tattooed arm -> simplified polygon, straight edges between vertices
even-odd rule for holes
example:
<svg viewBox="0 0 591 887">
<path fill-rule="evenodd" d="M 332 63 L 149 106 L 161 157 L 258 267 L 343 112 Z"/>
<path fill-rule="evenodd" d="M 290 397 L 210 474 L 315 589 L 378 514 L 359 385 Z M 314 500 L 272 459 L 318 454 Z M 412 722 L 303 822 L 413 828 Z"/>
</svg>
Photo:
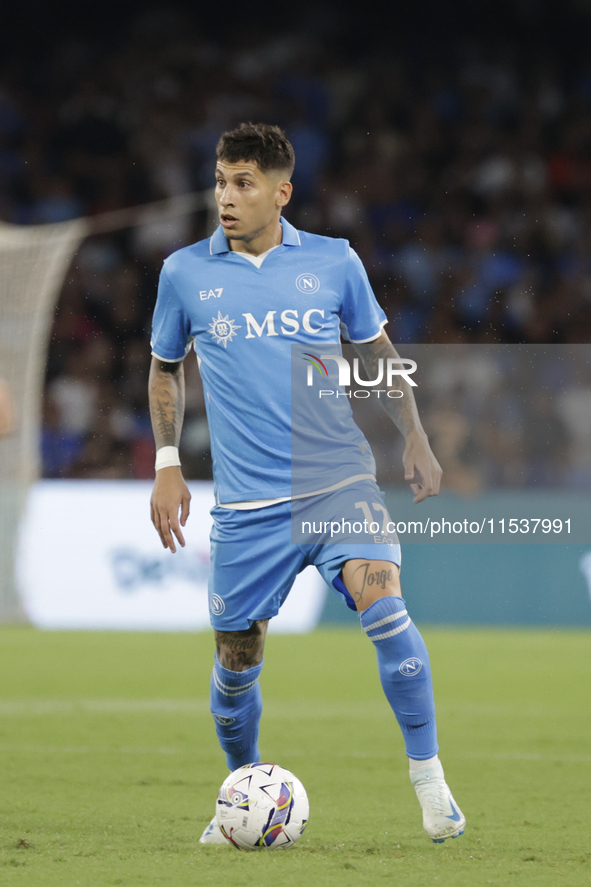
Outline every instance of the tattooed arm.
<svg viewBox="0 0 591 887">
<path fill-rule="evenodd" d="M 184 418 L 184 371 L 182 362 L 166 363 L 153 356 L 151 365 L 149 383 L 149 401 L 153 432 L 157 449 L 166 446 L 174 446 L 178 447 Z M 183 547 L 185 544 L 181 528 L 185 526 L 189 513 L 190 494 L 179 466 L 171 466 L 157 471 L 151 502 L 151 518 L 165 548 L 176 551 L 174 536 Z M 179 509 L 181 513 L 179 522 Z"/>
<path fill-rule="evenodd" d="M 403 456 L 405 480 L 414 481 L 410 485 L 415 495 L 415 504 L 439 493 L 442 470 L 431 450 L 427 436 L 421 424 L 412 388 L 402 375 L 396 385 L 404 393 L 402 398 L 380 398 L 380 402 L 394 423 L 405 437 L 406 445 Z M 382 358 L 385 367 L 387 358 L 399 358 L 398 353 L 383 330 L 378 338 L 369 343 L 355 345 L 355 349 L 360 356 L 370 380 L 378 376 L 378 361 Z"/>
</svg>

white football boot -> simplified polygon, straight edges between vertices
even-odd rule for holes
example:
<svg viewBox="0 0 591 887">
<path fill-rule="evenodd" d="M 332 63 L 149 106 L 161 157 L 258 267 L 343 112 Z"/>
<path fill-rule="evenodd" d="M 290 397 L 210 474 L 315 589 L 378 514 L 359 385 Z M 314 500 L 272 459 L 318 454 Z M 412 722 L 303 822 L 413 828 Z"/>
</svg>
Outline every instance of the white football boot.
<svg viewBox="0 0 591 887">
<path fill-rule="evenodd" d="M 229 845 L 230 842 L 224 837 L 217 823 L 216 817 L 214 816 L 209 824 L 203 832 L 199 840 L 199 843 L 204 844 L 224 844 Z"/>
<path fill-rule="evenodd" d="M 434 765 L 411 771 L 410 778 L 415 790 L 423 812 L 423 826 L 434 843 L 441 843 L 447 838 L 455 838 L 464 833 L 466 820 L 454 799 L 444 777 L 444 772 L 441 764 L 438 760 Z"/>
</svg>

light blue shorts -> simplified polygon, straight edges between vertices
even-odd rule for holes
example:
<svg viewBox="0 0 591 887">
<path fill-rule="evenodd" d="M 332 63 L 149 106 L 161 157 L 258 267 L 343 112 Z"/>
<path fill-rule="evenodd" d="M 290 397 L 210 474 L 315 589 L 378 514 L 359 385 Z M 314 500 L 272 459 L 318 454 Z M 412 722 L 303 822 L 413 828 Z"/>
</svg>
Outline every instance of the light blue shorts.
<svg viewBox="0 0 591 887">
<path fill-rule="evenodd" d="M 289 593 L 297 575 L 308 565 L 315 565 L 330 588 L 340 593 L 349 607 L 355 611 L 355 605 L 340 576 L 343 564 L 350 559 L 384 560 L 400 565 L 401 553 L 397 540 L 382 541 L 385 537 L 368 534 L 354 534 L 346 541 L 321 541 L 315 544 L 293 543 L 292 537 L 294 509 L 298 516 L 311 517 L 308 498 L 305 510 L 290 501 L 249 511 L 232 510 L 215 506 L 211 512 L 214 522 L 211 534 L 211 565 L 209 583 L 209 599 L 211 622 L 214 629 L 222 631 L 247 630 L 255 620 L 265 620 L 275 616 Z M 383 502 L 383 495 L 373 480 L 364 482 L 326 496 L 312 498 L 323 501 L 322 514 L 341 520 L 347 516 L 345 509 L 358 504 L 360 495 L 364 501 Z M 359 522 L 359 509 L 349 514 L 350 519 Z"/>
</svg>

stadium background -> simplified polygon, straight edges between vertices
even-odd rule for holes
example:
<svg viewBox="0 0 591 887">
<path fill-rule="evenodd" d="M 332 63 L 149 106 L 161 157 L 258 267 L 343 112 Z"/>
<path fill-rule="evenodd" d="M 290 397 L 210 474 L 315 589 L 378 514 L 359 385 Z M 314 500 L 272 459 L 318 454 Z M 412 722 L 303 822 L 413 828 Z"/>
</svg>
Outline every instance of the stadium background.
<svg viewBox="0 0 591 887">
<path fill-rule="evenodd" d="M 287 215 L 296 225 L 316 232 L 348 237 L 363 259 L 396 343 L 574 345 L 588 343 L 591 327 L 591 75 L 586 42 L 591 5 L 582 0 L 563 3 L 419 3 L 411 10 L 377 6 L 344 14 L 334 4 L 302 4 L 297 11 L 265 3 L 246 22 L 239 8 L 204 8 L 179 1 L 167 4 L 62 3 L 53 11 L 43 3 L 7 3 L 11 21 L 0 36 L 0 220 L 23 226 L 98 214 L 211 187 L 213 151 L 220 132 L 244 119 L 273 120 L 284 126 L 296 149 L 295 195 Z M 154 452 L 149 422 L 146 385 L 150 319 L 161 261 L 172 249 L 206 235 L 211 218 L 205 210 L 160 224 L 144 223 L 84 240 L 67 275 L 54 321 L 47 368 L 41 441 L 44 479 L 142 480 L 152 477 Z M 569 495 L 591 492 L 591 391 L 587 351 L 575 378 L 551 373 L 528 404 L 516 404 L 508 385 L 480 415 L 443 414 L 427 402 L 420 408 L 438 454 L 445 448 L 446 491 L 464 498 L 483 491 L 549 490 Z M 501 548 L 448 546 L 446 551 L 409 550 L 404 575 L 423 621 L 591 623 L 584 546 L 521 547 L 503 558 L 504 606 L 489 597 Z M 196 365 L 188 361 L 187 412 L 180 453 L 187 478 L 207 481 L 211 476 L 208 432 Z M 376 447 L 381 483 L 400 484 L 400 442 Z M 464 590 L 444 606 L 430 576 L 445 577 L 444 587 L 450 589 L 458 556 L 465 572 Z M 471 391 L 451 376 L 448 384 L 460 403 Z M 324 617 L 333 620 L 347 615 L 328 602 Z"/>
<path fill-rule="evenodd" d="M 361 254 L 389 317 L 393 340 L 483 348 L 488 343 L 586 349 L 589 343 L 591 144 L 590 4 L 584 0 L 446 0 L 408 4 L 360 4 L 353 12 L 331 3 L 242 5 L 157 2 L 4 0 L 0 33 L 0 220 L 22 226 L 77 217 L 210 187 L 211 151 L 221 130 L 245 117 L 274 119 L 286 126 L 298 149 L 298 196 L 289 219 L 312 230 L 349 236 Z M 360 632 L 333 625 L 295 637 L 275 633 L 267 641 L 262 736 L 265 754 L 296 771 L 311 799 L 311 824 L 291 854 L 241 854 L 197 844 L 225 771 L 208 712 L 211 632 L 40 631 L 11 625 L 0 631 L 0 881 L 10 887 L 101 885 L 213 887 L 223 881 L 270 887 L 283 883 L 333 887 L 373 887 L 382 883 L 451 887 L 583 887 L 590 882 L 587 775 L 589 766 L 589 594 L 581 568 L 588 546 L 432 546 L 406 547 L 403 586 L 430 648 L 445 773 L 469 821 L 462 840 L 432 846 L 422 831 L 401 742 L 376 676 L 374 651 Z M 88 535 L 111 536 L 140 522 L 114 504 L 119 483 L 133 485 L 144 520 L 154 457 L 147 421 L 148 326 L 160 263 L 169 249 L 205 233 L 208 218 L 199 214 L 166 226 L 140 225 L 85 240 L 65 281 L 53 327 L 44 402 L 44 481 L 65 492 L 87 483 L 104 496 L 102 512 L 89 497 L 50 508 L 31 542 L 45 547 L 35 582 L 80 564 L 69 606 L 84 598 L 97 570 L 87 556 Z M 551 398 L 515 399 L 502 387 L 492 415 L 485 396 L 476 423 L 470 411 L 425 417 L 441 458 L 446 443 L 447 496 L 464 509 L 478 491 L 490 497 L 589 496 L 589 385 L 580 384 L 588 359 L 577 374 L 545 378 Z M 197 379 L 192 378 L 182 459 L 194 483 L 208 484 L 208 441 Z M 161 551 L 134 565 L 157 585 L 165 566 L 184 571 L 188 562 Z M 133 598 L 128 557 L 123 602 Z M 461 406 L 469 392 L 450 390 Z M 100 524 L 85 533 L 89 516 Z"/>
</svg>

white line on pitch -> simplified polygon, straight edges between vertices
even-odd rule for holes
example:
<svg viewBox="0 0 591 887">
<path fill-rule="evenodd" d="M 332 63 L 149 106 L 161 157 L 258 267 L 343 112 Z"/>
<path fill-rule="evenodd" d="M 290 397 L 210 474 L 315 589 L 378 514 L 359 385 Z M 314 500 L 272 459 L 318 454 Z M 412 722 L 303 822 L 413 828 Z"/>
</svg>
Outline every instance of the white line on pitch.
<svg viewBox="0 0 591 887">
<path fill-rule="evenodd" d="M 209 705 L 207 700 L 161 699 L 150 699 L 146 700 L 104 699 L 24 700 L 0 700 L 0 716 L 22 715 L 76 714 L 81 712 L 103 714 L 120 713 L 148 713 L 153 712 L 164 713 L 168 712 L 175 713 L 200 714 L 209 711 Z"/>
<path fill-rule="evenodd" d="M 144 700 L 132 699 L 65 699 L 61 700 L 41 699 L 17 699 L 13 700 L 0 700 L 0 717 L 94 714 L 110 714 L 114 713 L 131 714 L 167 713 L 193 715 L 209 715 L 209 701 L 205 699 L 148 699 Z M 391 718 L 391 712 L 385 701 L 348 702 L 344 701 L 328 702 L 324 700 L 304 700 L 285 701 L 269 699 L 265 704 L 265 713 L 267 717 L 295 718 L 299 719 L 340 718 L 378 717 Z"/>
<path fill-rule="evenodd" d="M 183 754 L 194 756 L 194 751 L 193 747 L 181 748 L 159 747 L 154 748 L 146 747 L 111 747 L 69 746 L 22 744 L 0 744 L 0 753 L 21 752 L 27 754 L 110 754 L 155 755 L 172 755 Z"/>
<path fill-rule="evenodd" d="M 515 760 L 532 761 L 576 763 L 586 763 L 591 762 L 591 755 L 561 754 L 554 754 L 531 752 L 524 752 L 510 751 L 506 752 L 464 751 L 462 757 L 480 758 L 490 760 Z"/>
</svg>

